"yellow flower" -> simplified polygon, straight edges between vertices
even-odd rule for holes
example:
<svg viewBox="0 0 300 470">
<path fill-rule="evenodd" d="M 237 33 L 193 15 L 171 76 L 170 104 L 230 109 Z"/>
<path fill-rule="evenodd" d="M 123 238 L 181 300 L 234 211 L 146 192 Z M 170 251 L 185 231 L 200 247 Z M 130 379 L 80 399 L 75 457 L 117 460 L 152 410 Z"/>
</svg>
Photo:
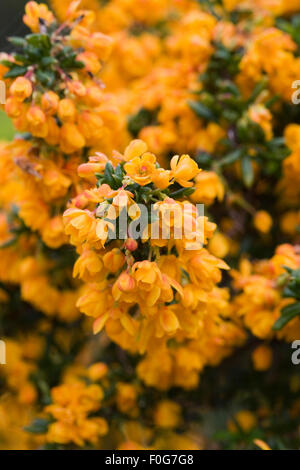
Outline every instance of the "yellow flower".
<svg viewBox="0 0 300 470">
<path fill-rule="evenodd" d="M 132 141 L 131 141 L 129 145 L 126 148 L 124 154 L 124 159 L 125 161 L 129 161 L 146 153 L 148 149 L 147 144 L 141 140 L 137 139 Z"/>
<path fill-rule="evenodd" d="M 85 139 L 86 145 L 90 146 L 99 144 L 99 143 L 103 137 L 104 127 L 103 119 L 97 113 L 85 110 L 81 112 L 78 117 L 78 127 L 79 131 Z"/>
<path fill-rule="evenodd" d="M 285 128 L 284 133 L 285 140 L 287 147 L 291 149 L 293 151 L 300 149 L 300 125 L 296 124 L 290 124 Z"/>
<path fill-rule="evenodd" d="M 31 106 L 28 111 L 26 115 L 26 118 L 28 122 L 29 126 L 29 130 L 33 135 L 37 137 L 44 138 L 46 137 L 48 132 L 48 128 L 45 114 L 44 113 L 40 107 L 36 106 Z"/>
<path fill-rule="evenodd" d="M 201 203 L 209 205 L 213 203 L 215 199 L 222 201 L 224 197 L 224 187 L 219 177 L 216 172 L 210 171 L 202 171 L 195 177 L 195 189 L 194 193 L 190 196 L 191 200 L 195 203 Z"/>
<path fill-rule="evenodd" d="M 175 313 L 173 312 L 171 307 L 165 307 L 161 309 L 160 314 L 160 323 L 164 331 L 168 334 L 172 334 L 176 332 L 180 327 L 180 325 L 177 317 Z"/>
<path fill-rule="evenodd" d="M 76 108 L 74 102 L 70 99 L 66 98 L 59 101 L 58 106 L 57 113 L 59 118 L 64 122 L 74 122 L 74 121 L 76 117 Z"/>
<path fill-rule="evenodd" d="M 123 413 L 128 414 L 132 414 L 136 405 L 138 395 L 137 390 L 135 386 L 128 383 L 120 382 L 117 385 L 116 403 L 119 410 Z"/>
<path fill-rule="evenodd" d="M 171 159 L 170 167 L 171 165 L 172 176 L 181 186 L 186 187 L 192 187 L 193 183 L 188 180 L 190 180 L 196 177 L 196 176 L 200 171 L 196 162 L 187 155 L 183 155 L 180 157 L 177 155 Z"/>
<path fill-rule="evenodd" d="M 85 249 L 77 260 L 74 266 L 73 273 L 73 277 L 78 277 L 82 279 L 87 282 L 94 282 L 103 280 L 105 276 L 105 272 L 102 260 L 97 253 L 93 250 Z"/>
<path fill-rule="evenodd" d="M 95 218 L 89 211 L 85 211 L 78 209 L 72 208 L 65 211 L 64 216 L 63 215 L 65 226 L 66 235 L 70 235 L 71 239 L 71 243 L 75 245 L 85 241 L 88 239 L 97 239 L 96 230 L 97 223 Z"/>
<path fill-rule="evenodd" d="M 156 158 L 152 153 L 146 152 L 140 157 L 136 157 L 132 159 L 124 165 L 124 169 L 127 174 L 131 178 L 137 183 L 142 186 L 144 186 L 152 181 L 152 175 L 156 168 L 155 163 L 156 165 Z"/>
<path fill-rule="evenodd" d="M 110 272 L 115 273 L 121 269 L 124 265 L 125 261 L 125 257 L 123 253 L 118 249 L 117 248 L 113 248 L 112 250 L 107 253 L 103 256 L 103 263 L 106 269 Z"/>
<path fill-rule="evenodd" d="M 42 229 L 42 236 L 43 240 L 46 244 L 48 246 L 54 249 L 61 246 L 67 242 L 67 238 L 64 229 L 63 221 L 61 216 L 56 216 L 48 221 Z"/>
<path fill-rule="evenodd" d="M 181 420 L 181 408 L 176 402 L 169 400 L 163 400 L 159 402 L 154 411 L 154 422 L 156 426 L 163 428 L 176 428 L 180 424 Z"/>
<path fill-rule="evenodd" d="M 77 60 L 81 62 L 85 65 L 86 70 L 93 74 L 94 75 L 98 74 L 101 68 L 101 65 L 98 58 L 96 54 L 90 51 L 86 51 L 77 55 Z"/>
<path fill-rule="evenodd" d="M 248 433 L 257 426 L 257 419 L 255 415 L 251 412 L 247 410 L 241 410 L 234 415 L 234 421 L 232 420 L 231 419 L 228 423 L 228 429 L 233 432 L 238 432 L 240 427 L 244 432 Z"/>
<path fill-rule="evenodd" d="M 75 124 L 66 122 L 61 128 L 60 137 L 60 144 L 62 151 L 68 154 L 72 153 L 81 149 L 85 146 L 86 142 L 84 136 L 80 132 L 78 128 Z"/>
<path fill-rule="evenodd" d="M 50 90 L 46 92 L 45 92 L 42 97 L 41 104 L 43 111 L 48 114 L 53 115 L 55 114 L 58 108 L 59 102 L 59 96 L 54 92 Z"/>
<path fill-rule="evenodd" d="M 280 220 L 280 227 L 283 232 L 290 235 L 294 235 L 296 233 L 297 227 L 300 223 L 300 217 L 298 212 L 292 211 L 290 211 L 283 214 Z"/>
<path fill-rule="evenodd" d="M 88 163 L 84 163 L 79 166 L 78 169 L 78 175 L 83 178 L 86 179 L 92 183 L 96 184 L 97 179 L 96 178 L 95 173 L 103 173 L 105 169 L 106 163 L 108 162 L 108 158 L 103 154 L 98 153 L 96 156 L 89 157 L 89 159 Z"/>
<path fill-rule="evenodd" d="M 265 234 L 269 232 L 273 224 L 272 219 L 269 213 L 265 211 L 262 210 L 255 213 L 253 224 L 254 223 L 255 228 L 260 232 Z"/>
<path fill-rule="evenodd" d="M 159 168 L 155 169 L 151 176 L 151 179 L 155 186 L 160 189 L 166 189 L 170 184 L 171 172 L 162 168 Z"/>
<path fill-rule="evenodd" d="M 144 260 L 140 262 L 135 263 L 132 268 L 132 274 L 137 284 L 137 287 L 141 294 L 144 298 L 147 305 L 150 306 L 154 305 L 161 293 L 162 279 L 162 275 L 156 263 Z"/>
<path fill-rule="evenodd" d="M 98 363 L 94 363 L 93 365 L 89 367 L 88 371 L 88 375 L 89 377 L 92 381 L 96 381 L 100 380 L 106 376 L 108 372 L 108 367 L 105 363 L 99 362 Z"/>
<path fill-rule="evenodd" d="M 219 232 L 216 232 L 210 240 L 208 245 L 209 249 L 209 250 L 213 255 L 217 257 L 222 258 L 226 257 L 230 250 L 230 243 L 227 237 L 223 234 Z"/>
<path fill-rule="evenodd" d="M 270 368 L 272 361 L 272 349 L 268 346 L 264 345 L 260 345 L 253 351 L 252 356 L 253 365 L 254 369 L 260 371 L 264 371 Z"/>
<path fill-rule="evenodd" d="M 46 4 L 38 4 L 33 1 L 31 1 L 26 4 L 25 10 L 25 14 L 23 18 L 24 23 L 35 33 L 39 32 L 40 28 L 40 19 L 44 20 L 46 23 L 51 24 L 54 20 L 54 16 L 49 10 Z"/>
<path fill-rule="evenodd" d="M 17 100 L 21 102 L 23 102 L 23 101 L 31 96 L 33 90 L 32 85 L 30 81 L 24 77 L 18 77 L 12 84 L 9 91 L 12 96 Z"/>
</svg>

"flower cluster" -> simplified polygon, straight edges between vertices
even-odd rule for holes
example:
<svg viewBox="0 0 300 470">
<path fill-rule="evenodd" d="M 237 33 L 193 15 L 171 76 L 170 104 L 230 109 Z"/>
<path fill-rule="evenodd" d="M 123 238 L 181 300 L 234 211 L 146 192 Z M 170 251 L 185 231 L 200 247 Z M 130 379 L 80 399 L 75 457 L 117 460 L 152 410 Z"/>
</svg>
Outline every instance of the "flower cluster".
<svg viewBox="0 0 300 470">
<path fill-rule="evenodd" d="M 112 40 L 104 34 L 90 31 L 95 13 L 79 9 L 76 2 L 71 4 L 64 23 L 60 25 L 46 6 L 28 2 L 23 22 L 31 28 L 32 33 L 23 38 L 11 38 L 11 42 L 21 49 L 21 53 L 9 55 L 2 60 L 2 75 L 7 82 L 8 93 L 5 109 L 20 133 L 12 143 L 1 146 L 1 204 L 10 214 L 7 221 L 3 215 L 3 241 L 5 245 L 1 262 L 2 280 L 20 284 L 23 299 L 48 315 L 57 315 L 63 320 L 72 321 L 79 315 L 75 307 L 77 296 L 77 286 L 71 281 L 72 253 L 66 263 L 63 247 L 67 242 L 62 220 L 62 214 L 69 198 L 78 191 L 80 185 L 76 170 L 77 166 L 84 160 L 86 150 L 96 145 L 109 149 L 117 134 L 126 139 L 122 133 L 122 120 L 117 108 L 106 91 L 99 77 L 103 62 L 110 52 Z M 7 272 L 7 265 L 12 273 L 11 277 Z"/>
<path fill-rule="evenodd" d="M 234 299 L 234 308 L 236 309 L 237 315 L 243 317 L 245 325 L 249 328 L 254 335 L 261 339 L 270 339 L 276 335 L 279 339 L 283 339 L 289 342 L 298 339 L 300 331 L 300 319 L 298 315 L 299 304 L 294 300 L 299 297 L 294 285 L 297 281 L 297 275 L 300 265 L 299 247 L 286 244 L 277 247 L 275 254 L 270 260 L 260 260 L 252 265 L 247 259 L 241 260 L 240 271 L 232 271 L 232 275 L 234 279 L 234 287 L 242 292 Z"/>
<path fill-rule="evenodd" d="M 188 155 L 172 157 L 170 171 L 160 168 L 154 155 L 148 151 L 146 143 L 135 139 L 125 150 L 124 154 L 114 152 L 110 161 L 103 153 L 90 158 L 88 163 L 79 166 L 79 174 L 90 180 L 97 175 L 98 185 L 76 197 L 64 215 L 66 231 L 80 255 L 74 267 L 74 274 L 87 283 L 84 293 L 79 299 L 77 304 L 81 311 L 94 318 L 94 332 L 98 333 L 104 328 L 111 339 L 126 350 L 146 355 L 138 367 L 138 373 L 146 383 L 164 389 L 173 384 L 189 388 L 196 385 L 198 372 L 207 364 L 219 362 L 234 346 L 243 342 L 243 334 L 232 319 L 227 303 L 229 294 L 216 286 L 221 279 L 220 269 L 228 269 L 224 262 L 210 254 L 204 246 L 214 233 L 215 225 L 199 214 L 195 205 L 189 202 L 186 195 L 193 191 L 193 180 L 199 172 L 197 165 Z M 125 215 L 127 220 L 125 233 L 114 236 Z M 140 202 L 145 202 L 146 220 L 142 216 Z M 137 225 L 141 225 L 140 230 L 133 234 Z M 157 367 L 159 361 L 163 367 Z"/>
</svg>

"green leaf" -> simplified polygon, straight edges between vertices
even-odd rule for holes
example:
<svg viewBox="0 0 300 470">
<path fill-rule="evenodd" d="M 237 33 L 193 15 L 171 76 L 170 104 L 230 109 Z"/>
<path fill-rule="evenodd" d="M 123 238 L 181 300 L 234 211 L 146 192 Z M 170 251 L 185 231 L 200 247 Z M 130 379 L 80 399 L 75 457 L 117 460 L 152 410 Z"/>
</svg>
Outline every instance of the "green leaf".
<svg viewBox="0 0 300 470">
<path fill-rule="evenodd" d="M 188 104 L 193 111 L 194 111 L 197 116 L 206 120 L 209 121 L 217 122 L 217 119 L 214 113 L 206 106 L 200 102 L 199 102 L 188 100 Z"/>
<path fill-rule="evenodd" d="M 123 177 L 124 173 L 123 175 L 123 170 L 121 165 L 120 164 L 118 165 L 117 166 L 115 170 L 115 173 L 116 177 L 122 181 Z"/>
<path fill-rule="evenodd" d="M 112 166 L 111 162 L 107 162 L 105 168 L 104 175 L 104 179 L 107 184 L 113 189 L 118 189 L 114 186 L 116 186 L 116 184 L 113 177 L 114 171 L 113 164 Z"/>
<path fill-rule="evenodd" d="M 174 199 L 178 199 L 183 197 L 187 197 L 191 195 L 195 190 L 195 188 L 182 188 L 172 193 L 170 193 L 170 197 Z"/>
<path fill-rule="evenodd" d="M 15 65 L 13 68 L 4 75 L 4 78 L 16 78 L 16 77 L 25 75 L 27 71 L 27 67 L 23 66 L 19 66 Z"/>
<path fill-rule="evenodd" d="M 48 430 L 49 425 L 51 421 L 48 419 L 40 418 L 36 418 L 30 425 L 24 428 L 24 430 L 30 433 L 35 434 L 45 434 Z"/>
<path fill-rule="evenodd" d="M 42 34 L 36 33 L 38 34 L 33 34 L 27 35 L 25 39 L 26 39 L 27 43 L 37 48 L 47 49 L 50 50 L 51 48 L 51 44 L 49 36 L 46 34 Z"/>
<path fill-rule="evenodd" d="M 50 87 L 54 84 L 55 80 L 55 74 L 52 70 L 48 71 L 37 70 L 35 76 L 36 74 L 36 77 L 41 83 L 43 85 L 46 87 Z"/>
<path fill-rule="evenodd" d="M 239 160 L 243 153 L 243 149 L 236 149 L 228 154 L 217 163 L 221 166 L 225 166 L 230 165 L 238 160 Z"/>
<path fill-rule="evenodd" d="M 246 155 L 242 157 L 241 163 L 242 175 L 243 181 L 246 187 L 251 187 L 253 183 L 254 179 L 254 172 L 251 157 L 247 155 Z"/>
<path fill-rule="evenodd" d="M 212 155 L 207 152 L 203 151 L 200 151 L 196 154 L 195 159 L 195 160 L 200 168 L 210 168 L 212 163 Z"/>
<path fill-rule="evenodd" d="M 85 67 L 85 64 L 81 61 L 74 60 L 72 63 L 71 67 L 74 68 L 81 69 Z"/>
<path fill-rule="evenodd" d="M 10 69 L 16 65 L 15 62 L 7 60 L 1 60 L 0 63 L 6 67 L 10 68 Z"/>
<path fill-rule="evenodd" d="M 254 102 L 261 93 L 266 87 L 267 83 L 267 78 L 264 78 L 256 85 L 248 101 L 249 104 Z"/>
<path fill-rule="evenodd" d="M 296 303 L 289 305 L 285 307 L 281 310 L 282 315 L 281 316 L 275 323 L 273 326 L 273 330 L 277 331 L 281 329 L 291 320 L 295 317 L 300 315 L 300 302 L 296 302 Z"/>
<path fill-rule="evenodd" d="M 24 66 L 25 64 L 29 65 L 28 57 L 22 54 L 14 54 L 14 59 L 15 57 L 16 62 L 20 63 L 21 62 Z"/>
<path fill-rule="evenodd" d="M 24 51 L 28 56 L 29 60 L 33 63 L 40 62 L 41 58 L 42 59 L 44 52 L 44 51 L 29 44 L 28 44 L 25 49 Z"/>
<path fill-rule="evenodd" d="M 143 128 L 148 126 L 157 124 L 157 119 L 156 121 L 157 114 L 157 110 L 149 110 L 145 108 L 141 108 L 136 114 L 129 116 L 128 121 L 128 129 L 130 133 L 131 133 L 133 137 L 137 137 L 139 133 Z"/>
<path fill-rule="evenodd" d="M 17 47 L 21 47 L 21 48 L 25 47 L 26 43 L 26 40 L 24 38 L 18 37 L 12 36 L 14 37 L 9 37 L 8 40 L 10 43 Z"/>
<path fill-rule="evenodd" d="M 44 67 L 46 67 L 53 64 L 57 63 L 57 61 L 54 57 L 48 56 L 41 58 L 41 65 Z"/>
</svg>

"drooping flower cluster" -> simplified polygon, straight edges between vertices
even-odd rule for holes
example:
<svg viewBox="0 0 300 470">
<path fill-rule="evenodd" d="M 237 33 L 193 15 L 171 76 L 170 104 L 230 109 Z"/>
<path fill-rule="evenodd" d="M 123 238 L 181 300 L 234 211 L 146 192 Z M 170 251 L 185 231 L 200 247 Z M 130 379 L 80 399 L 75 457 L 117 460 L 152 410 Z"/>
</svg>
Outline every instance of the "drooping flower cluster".
<svg viewBox="0 0 300 470">
<path fill-rule="evenodd" d="M 204 248 L 215 229 L 215 225 L 197 211 L 197 207 L 188 201 L 186 194 L 193 190 L 193 180 L 200 171 L 194 161 L 187 155 L 172 157 L 170 171 L 160 168 L 154 155 L 148 151 L 146 143 L 135 139 L 125 150 L 124 154 L 114 152 L 110 161 L 103 153 L 90 158 L 89 163 L 79 166 L 79 174 L 90 180 L 98 176 L 98 187 L 85 191 L 74 199 L 70 208 L 64 214 L 66 232 L 80 255 L 74 267 L 74 274 L 87 283 L 84 294 L 80 297 L 77 305 L 82 312 L 94 318 L 94 332 L 98 333 L 104 328 L 109 337 L 126 350 L 146 355 L 138 367 L 138 373 L 148 385 L 153 385 L 163 389 L 173 384 L 189 388 L 196 385 L 198 373 L 207 364 L 215 364 L 230 351 L 232 346 L 243 342 L 243 334 L 235 323 L 231 322 L 227 291 L 216 287 L 221 278 L 221 269 L 228 269 L 227 265 Z M 116 233 L 125 217 L 125 233 Z"/>
<path fill-rule="evenodd" d="M 76 2 L 70 5 L 65 23 L 60 25 L 45 5 L 38 5 L 34 2 L 28 2 L 24 20 L 33 32 L 24 38 L 11 38 L 12 43 L 22 48 L 22 54 L 12 54 L 3 60 L 3 75 L 7 83 L 8 93 L 5 109 L 20 134 L 14 141 L 1 148 L 1 205 L 10 212 L 9 218 L 3 222 L 3 242 L 10 247 L 3 249 L 2 280 L 20 283 L 23 299 L 31 303 L 46 314 L 57 315 L 64 320 L 71 321 L 78 315 L 75 305 L 77 296 L 76 287 L 71 281 L 72 253 L 66 265 L 63 247 L 67 241 L 62 222 L 62 214 L 69 198 L 78 191 L 79 185 L 76 168 L 85 158 L 86 149 L 96 145 L 109 150 L 116 133 L 122 140 L 122 121 L 112 98 L 105 91 L 99 77 L 103 61 L 107 59 L 113 41 L 103 34 L 89 31 L 95 15 L 91 12 L 79 10 Z M 16 263 L 6 263 L 12 256 Z M 12 277 L 6 272 L 9 265 Z"/>
</svg>

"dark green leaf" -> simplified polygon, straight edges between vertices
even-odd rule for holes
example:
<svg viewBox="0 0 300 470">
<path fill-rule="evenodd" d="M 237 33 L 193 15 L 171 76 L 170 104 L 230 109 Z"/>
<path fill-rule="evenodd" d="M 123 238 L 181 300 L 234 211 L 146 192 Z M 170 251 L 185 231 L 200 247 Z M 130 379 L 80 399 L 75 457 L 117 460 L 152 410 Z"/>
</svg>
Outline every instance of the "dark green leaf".
<svg viewBox="0 0 300 470">
<path fill-rule="evenodd" d="M 4 75 L 4 78 L 15 78 L 19 76 L 23 76 L 27 71 L 27 67 L 22 66 L 18 66 L 16 64 L 13 68 Z"/>
<path fill-rule="evenodd" d="M 16 37 L 12 36 L 14 37 L 9 37 L 8 40 L 10 43 L 17 47 L 19 47 L 23 48 L 26 44 L 26 40 L 24 38 L 18 37 Z"/>
<path fill-rule="evenodd" d="M 187 197 L 192 194 L 195 190 L 195 188 L 182 188 L 172 193 L 170 193 L 170 197 L 174 199 L 178 199 L 180 198 Z"/>
<path fill-rule="evenodd" d="M 239 160 L 243 153 L 243 149 L 237 149 L 228 154 L 217 163 L 221 166 L 225 166 L 230 165 L 238 160 Z"/>
<path fill-rule="evenodd" d="M 281 313 L 282 313 L 281 317 L 277 320 L 273 326 L 273 329 L 277 331 L 281 329 L 291 320 L 295 317 L 300 315 L 300 301 L 295 303 L 287 306 L 282 309 Z"/>
<path fill-rule="evenodd" d="M 50 420 L 41 418 L 36 418 L 30 425 L 24 428 L 27 432 L 35 434 L 44 434 L 48 431 L 49 423 L 50 425 Z"/>
<path fill-rule="evenodd" d="M 213 112 L 206 106 L 199 102 L 188 100 L 188 104 L 193 111 L 194 111 L 197 116 L 206 120 L 209 121 L 217 122 L 217 119 Z"/>
</svg>

